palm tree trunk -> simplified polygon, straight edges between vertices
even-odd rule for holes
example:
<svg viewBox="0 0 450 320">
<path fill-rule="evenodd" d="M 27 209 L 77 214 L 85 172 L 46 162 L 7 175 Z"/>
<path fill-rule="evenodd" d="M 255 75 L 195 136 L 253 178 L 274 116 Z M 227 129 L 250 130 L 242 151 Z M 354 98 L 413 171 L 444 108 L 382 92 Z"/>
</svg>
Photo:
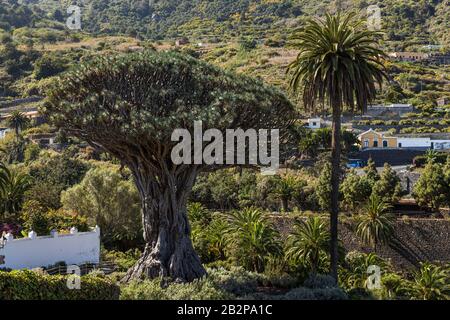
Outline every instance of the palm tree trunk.
<svg viewBox="0 0 450 320">
<path fill-rule="evenodd" d="M 340 168 L 341 147 L 340 143 L 341 137 L 340 138 L 341 128 L 341 113 L 340 106 L 333 106 L 332 144 L 332 158 L 331 187 L 331 201 L 330 224 L 331 243 L 330 244 L 331 268 L 331 275 L 337 282 L 338 278 L 338 225 L 339 203 L 339 190 Z"/>
<path fill-rule="evenodd" d="M 282 197 L 281 201 L 282 203 L 282 208 L 285 213 L 287 213 L 289 211 L 288 198 L 286 197 Z"/>
</svg>

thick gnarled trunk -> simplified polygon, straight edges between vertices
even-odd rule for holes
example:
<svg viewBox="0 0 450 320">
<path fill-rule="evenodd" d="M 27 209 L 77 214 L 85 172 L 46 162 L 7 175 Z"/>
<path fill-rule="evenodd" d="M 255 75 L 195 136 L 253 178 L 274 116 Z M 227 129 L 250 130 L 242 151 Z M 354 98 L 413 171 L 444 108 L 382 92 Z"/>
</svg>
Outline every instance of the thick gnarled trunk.
<svg viewBox="0 0 450 320">
<path fill-rule="evenodd" d="M 144 174 L 134 173 L 137 186 L 141 196 L 142 204 L 142 217 L 144 233 L 146 244 L 144 252 L 138 262 L 128 272 L 123 280 L 128 281 L 132 279 L 168 277 L 178 281 L 191 281 L 206 274 L 200 260 L 193 247 L 190 237 L 190 228 L 187 216 L 186 203 L 197 173 L 194 169 L 190 171 L 176 176 L 168 172 L 154 179 L 150 179 Z"/>
</svg>

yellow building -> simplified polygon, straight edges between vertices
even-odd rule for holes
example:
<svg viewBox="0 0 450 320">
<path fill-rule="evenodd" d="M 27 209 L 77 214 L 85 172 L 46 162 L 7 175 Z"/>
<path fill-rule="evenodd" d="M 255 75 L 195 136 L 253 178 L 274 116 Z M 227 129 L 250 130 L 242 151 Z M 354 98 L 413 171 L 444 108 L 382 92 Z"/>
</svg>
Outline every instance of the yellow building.
<svg viewBox="0 0 450 320">
<path fill-rule="evenodd" d="M 360 140 L 362 148 L 398 148 L 397 137 L 388 136 L 381 132 L 377 132 L 372 129 L 362 133 L 362 134 L 358 135 L 358 139 Z"/>
</svg>

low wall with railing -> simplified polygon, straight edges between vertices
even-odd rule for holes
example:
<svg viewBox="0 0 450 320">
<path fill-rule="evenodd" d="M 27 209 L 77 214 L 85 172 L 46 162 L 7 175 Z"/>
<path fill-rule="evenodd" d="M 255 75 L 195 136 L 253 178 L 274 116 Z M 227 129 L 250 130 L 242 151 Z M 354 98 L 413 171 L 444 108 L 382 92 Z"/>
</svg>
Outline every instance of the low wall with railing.
<svg viewBox="0 0 450 320">
<path fill-rule="evenodd" d="M 99 263 L 100 257 L 100 229 L 96 226 L 91 232 L 79 232 L 74 228 L 71 229 L 69 234 L 59 234 L 55 232 L 48 236 L 39 236 L 33 231 L 28 234 L 28 237 L 15 239 L 11 234 L 7 234 L 4 238 L 0 247 L 0 268 L 21 269 L 29 269 L 48 266 L 62 261 L 69 265 L 79 265 L 85 263 Z"/>
</svg>

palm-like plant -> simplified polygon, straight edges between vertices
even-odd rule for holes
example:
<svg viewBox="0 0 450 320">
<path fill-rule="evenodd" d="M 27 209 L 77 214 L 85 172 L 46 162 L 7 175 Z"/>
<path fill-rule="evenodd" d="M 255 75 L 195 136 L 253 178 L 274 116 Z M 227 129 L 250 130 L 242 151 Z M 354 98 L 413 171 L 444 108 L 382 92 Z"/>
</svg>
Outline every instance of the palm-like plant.
<svg viewBox="0 0 450 320">
<path fill-rule="evenodd" d="M 327 102 L 331 109 L 333 122 L 332 131 L 332 189 L 330 217 L 331 241 L 331 274 L 337 281 L 338 245 L 338 234 L 339 186 L 340 170 L 339 165 L 341 153 L 340 133 L 341 129 L 341 114 L 345 106 L 349 111 L 358 110 L 365 111 L 368 104 L 376 95 L 376 82 L 381 87 L 384 76 L 386 77 L 381 59 L 384 55 L 382 51 L 376 47 L 376 43 L 379 33 L 364 29 L 362 22 L 355 20 L 355 14 L 351 13 L 345 16 L 339 14 L 332 16 L 327 13 L 325 21 L 309 20 L 305 26 L 295 31 L 292 38 L 296 47 L 299 51 L 297 58 L 289 65 L 288 70 L 291 76 L 290 86 L 294 92 L 303 93 L 303 102 L 306 109 L 315 110 L 318 101 L 324 106 Z"/>
<path fill-rule="evenodd" d="M 29 176 L 20 172 L 16 170 L 12 170 L 0 163 L 0 212 L 4 214 L 14 214 L 20 211 L 23 200 L 24 195 L 26 190 L 30 187 L 30 183 Z"/>
<path fill-rule="evenodd" d="M 280 199 L 284 213 L 289 211 L 289 202 L 298 188 L 302 187 L 302 182 L 297 177 L 290 175 L 279 177 L 276 181 L 274 192 L 276 196 Z"/>
<path fill-rule="evenodd" d="M 358 223 L 356 233 L 364 243 L 373 247 L 374 251 L 379 243 L 388 243 L 394 232 L 394 225 L 395 217 L 388 210 L 392 207 L 376 194 L 372 194 L 369 199 L 367 205 L 366 205 Z"/>
<path fill-rule="evenodd" d="M 330 242 L 330 235 L 326 223 L 318 217 L 311 217 L 307 220 L 297 220 L 295 223 L 293 232 L 289 236 L 287 240 L 286 251 L 286 258 L 292 261 L 299 263 L 310 268 L 311 273 L 316 273 L 323 258 L 329 250 Z"/>
<path fill-rule="evenodd" d="M 433 149 L 430 149 L 426 151 L 426 155 L 425 153 L 427 163 L 434 163 L 436 160 L 438 156 L 438 152 L 437 151 Z"/>
<path fill-rule="evenodd" d="M 373 265 L 378 266 L 383 270 L 389 269 L 390 266 L 382 259 L 380 257 L 373 253 L 366 254 L 358 252 L 350 252 L 345 259 L 346 268 L 341 269 L 341 275 L 340 279 L 343 286 L 349 290 L 359 288 L 367 288 L 368 280 L 368 268 Z"/>
<path fill-rule="evenodd" d="M 23 130 L 28 125 L 30 120 L 29 119 L 25 114 L 19 111 L 13 111 L 7 119 L 7 126 L 15 131 L 16 136 L 18 136 L 21 130 Z"/>
<path fill-rule="evenodd" d="M 250 270 L 260 272 L 264 271 L 265 263 L 268 258 L 272 255 L 281 255 L 282 249 L 279 240 L 279 234 L 267 217 L 265 213 L 258 209 L 252 208 L 246 208 L 242 210 L 232 212 L 227 215 L 229 226 L 226 231 L 228 236 L 227 243 L 231 248 L 234 253 L 235 258 L 246 268 Z"/>
<path fill-rule="evenodd" d="M 414 275 L 414 279 L 410 289 L 411 294 L 415 299 L 428 300 L 446 300 L 450 299 L 450 276 L 448 269 L 428 263 L 422 263 L 420 268 Z"/>
</svg>

